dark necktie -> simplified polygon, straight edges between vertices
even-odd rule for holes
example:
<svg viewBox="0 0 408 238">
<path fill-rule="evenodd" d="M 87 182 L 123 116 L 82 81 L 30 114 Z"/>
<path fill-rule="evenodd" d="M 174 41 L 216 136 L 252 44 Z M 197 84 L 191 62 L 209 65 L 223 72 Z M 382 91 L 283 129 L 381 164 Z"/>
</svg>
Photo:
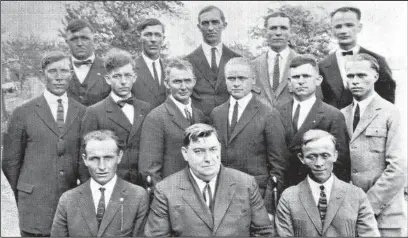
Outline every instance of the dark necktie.
<svg viewBox="0 0 408 238">
<path fill-rule="evenodd" d="M 186 117 L 186 119 L 190 122 L 190 126 L 192 123 L 192 117 L 190 112 L 186 106 L 184 109 L 184 110 Z"/>
<path fill-rule="evenodd" d="M 275 92 L 279 85 L 280 73 L 279 64 L 279 60 L 280 54 L 276 54 L 274 66 L 273 75 L 273 83 L 272 88 L 273 92 Z"/>
<path fill-rule="evenodd" d="M 204 202 L 205 200 L 206 204 L 209 208 L 212 213 L 213 211 L 212 207 L 213 205 L 211 189 L 211 186 L 210 188 L 209 182 L 206 182 L 206 186 L 204 187 L 203 194 Z"/>
<path fill-rule="evenodd" d="M 83 65 L 90 65 L 92 64 L 92 60 L 90 59 L 83 61 L 75 61 L 73 62 L 75 66 L 76 67 L 78 68 Z"/>
<path fill-rule="evenodd" d="M 343 57 L 344 56 L 349 55 L 353 55 L 353 51 L 344 51 L 346 52 L 342 52 Z"/>
<path fill-rule="evenodd" d="M 118 100 L 117 103 L 119 106 L 120 107 L 122 108 L 125 104 L 128 104 L 133 105 L 134 99 L 135 98 L 131 97 L 130 98 L 122 100 Z"/>
<path fill-rule="evenodd" d="M 159 79 L 157 71 L 155 66 L 155 62 L 152 63 L 152 64 L 154 76 L 155 81 L 160 85 L 160 79 Z"/>
<path fill-rule="evenodd" d="M 102 187 L 99 188 L 99 189 L 101 192 L 101 196 L 98 204 L 96 218 L 97 218 L 98 226 L 98 230 L 99 228 L 101 223 L 104 215 L 105 209 L 105 199 L 104 192 L 106 189 Z"/>
<path fill-rule="evenodd" d="M 234 106 L 232 118 L 231 123 L 229 129 L 229 136 L 231 136 L 234 130 L 237 123 L 238 117 L 238 103 L 237 100 Z"/>
<path fill-rule="evenodd" d="M 295 113 L 293 117 L 292 123 L 293 129 L 295 133 L 298 131 L 298 124 L 300 109 L 300 104 L 298 104 L 296 108 Z"/>
<path fill-rule="evenodd" d="M 217 66 L 216 59 L 216 55 L 215 53 L 216 49 L 217 48 L 213 47 L 211 49 L 211 68 L 214 74 L 217 74 L 218 69 Z"/>
<path fill-rule="evenodd" d="M 354 132 L 359 122 L 360 118 L 360 110 L 358 102 L 357 104 L 354 115 L 353 124 L 353 132 Z"/>
<path fill-rule="evenodd" d="M 321 192 L 320 193 L 320 197 L 318 203 L 318 208 L 320 215 L 320 217 L 323 225 L 324 222 L 327 210 L 327 199 L 325 191 L 324 190 L 325 188 L 322 184 L 320 187 Z"/>
<path fill-rule="evenodd" d="M 56 120 L 60 133 L 63 133 L 65 125 L 64 120 L 64 108 L 62 103 L 62 99 L 58 99 L 57 102 L 58 102 L 57 113 L 57 120 Z"/>
</svg>

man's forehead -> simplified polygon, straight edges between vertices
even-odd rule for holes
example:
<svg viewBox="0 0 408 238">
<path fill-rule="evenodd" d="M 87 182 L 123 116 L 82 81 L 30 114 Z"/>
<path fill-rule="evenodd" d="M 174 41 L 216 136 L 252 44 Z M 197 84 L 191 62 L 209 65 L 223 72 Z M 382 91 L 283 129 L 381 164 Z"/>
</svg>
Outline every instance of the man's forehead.
<svg viewBox="0 0 408 238">
<path fill-rule="evenodd" d="M 195 141 L 191 141 L 189 147 L 192 148 L 201 148 L 217 146 L 219 144 L 218 140 L 214 134 L 207 137 L 201 137 L 199 138 Z"/>
<path fill-rule="evenodd" d="M 172 79 L 177 79 L 192 78 L 194 77 L 193 72 L 189 69 L 185 69 L 171 68 L 169 75 L 169 77 L 172 81 Z"/>
<path fill-rule="evenodd" d="M 347 61 L 345 65 L 346 72 L 347 71 L 366 71 L 375 70 L 371 68 L 371 63 L 369 61 L 363 60 L 365 61 Z"/>
<path fill-rule="evenodd" d="M 157 25 L 153 25 L 147 26 L 141 31 L 143 35 L 144 32 L 158 32 L 162 33 L 163 31 L 163 26 L 159 24 Z"/>
<path fill-rule="evenodd" d="M 303 145 L 302 149 L 304 152 L 317 151 L 324 151 L 333 152 L 335 149 L 335 145 L 334 145 L 332 140 L 327 137 L 322 137 L 322 138 L 312 141 L 311 141 L 304 146 Z"/>
<path fill-rule="evenodd" d="M 358 21 L 357 14 L 351 11 L 346 11 L 348 12 L 337 12 L 334 16 L 333 14 L 332 20 L 333 22 L 340 21 Z"/>
<path fill-rule="evenodd" d="M 228 75 L 234 74 L 235 75 L 239 75 L 246 76 L 251 73 L 251 69 L 249 65 L 245 64 L 235 63 L 237 64 L 228 64 L 225 68 L 225 74 Z"/>
<path fill-rule="evenodd" d="M 210 11 L 207 11 L 203 13 L 199 16 L 200 20 L 200 21 L 207 20 L 221 20 L 221 12 L 219 10 L 215 9 L 211 9 Z"/>
<path fill-rule="evenodd" d="M 289 18 L 285 17 L 278 16 L 276 17 L 272 17 L 268 19 L 267 24 L 268 27 L 273 26 L 290 26 L 290 22 Z"/>
<path fill-rule="evenodd" d="M 70 66 L 70 60 L 68 58 L 64 58 L 60 60 L 59 61 L 53 62 L 47 65 L 45 69 L 47 70 L 53 68 L 68 68 L 69 70 Z"/>
<path fill-rule="evenodd" d="M 306 64 L 300 65 L 296 67 L 290 68 L 290 72 L 292 73 L 301 74 L 308 74 L 313 73 L 317 71 L 315 67 L 308 63 Z"/>
<path fill-rule="evenodd" d="M 79 36 L 92 36 L 93 34 L 91 30 L 90 31 L 89 27 L 84 27 L 86 28 L 83 28 L 75 32 L 68 31 L 67 33 L 68 37 Z"/>
</svg>

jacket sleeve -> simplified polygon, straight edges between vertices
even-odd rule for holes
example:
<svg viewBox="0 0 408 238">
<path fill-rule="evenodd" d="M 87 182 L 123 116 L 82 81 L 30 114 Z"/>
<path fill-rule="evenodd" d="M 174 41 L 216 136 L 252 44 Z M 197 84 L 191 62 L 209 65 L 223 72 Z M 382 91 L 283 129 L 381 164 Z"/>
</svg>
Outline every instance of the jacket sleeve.
<svg viewBox="0 0 408 238">
<path fill-rule="evenodd" d="M 133 232 L 133 237 L 139 237 L 143 236 L 146 219 L 148 214 L 149 206 L 148 194 L 147 194 L 146 190 L 142 189 L 141 188 L 142 191 L 138 210 Z"/>
<path fill-rule="evenodd" d="M 350 167 L 351 165 L 350 157 L 349 144 L 350 140 L 344 116 L 339 110 L 338 113 L 334 114 L 334 117 L 331 124 L 328 132 L 332 134 L 336 139 L 336 147 L 338 151 L 338 158 L 334 166 L 333 170 L 335 175 L 340 179 L 348 183 L 351 179 L 350 175 L 351 175 Z"/>
<path fill-rule="evenodd" d="M 166 197 L 162 190 L 156 186 L 154 193 L 154 198 L 152 203 L 144 230 L 144 236 L 148 237 L 167 236 L 171 236 L 171 226 L 169 218 L 169 213 L 168 202 Z"/>
<path fill-rule="evenodd" d="M 356 235 L 360 237 L 368 236 L 369 237 L 380 237 L 380 234 L 377 226 L 377 222 L 375 218 L 373 210 L 367 197 L 363 190 L 360 188 L 358 188 L 359 198 L 360 196 L 359 202 L 359 206 L 358 215 L 356 223 Z"/>
<path fill-rule="evenodd" d="M 67 216 L 67 209 L 66 211 L 67 205 L 67 195 L 65 192 L 61 197 L 58 204 L 57 208 L 52 225 L 51 230 L 51 237 L 69 237 L 68 225 Z"/>
<path fill-rule="evenodd" d="M 284 191 L 279 201 L 276 212 L 275 219 L 276 230 L 279 237 L 293 237 L 294 235 L 294 230 L 292 222 L 292 217 L 290 209 L 290 207 L 288 199 L 291 195 L 285 191 Z"/>
</svg>

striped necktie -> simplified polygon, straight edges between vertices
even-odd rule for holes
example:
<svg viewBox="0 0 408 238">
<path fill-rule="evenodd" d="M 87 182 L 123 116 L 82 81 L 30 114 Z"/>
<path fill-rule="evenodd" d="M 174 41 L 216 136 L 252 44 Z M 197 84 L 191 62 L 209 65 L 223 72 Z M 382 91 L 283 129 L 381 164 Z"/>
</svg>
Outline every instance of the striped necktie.
<svg viewBox="0 0 408 238">
<path fill-rule="evenodd" d="M 206 184 L 203 191 L 203 196 L 204 200 L 206 203 L 206 204 L 209 208 L 212 213 L 213 211 L 212 207 L 213 203 L 212 198 L 211 188 L 208 181 L 207 183 L 206 181 Z"/>
<path fill-rule="evenodd" d="M 62 99 L 58 99 L 57 102 L 58 102 L 57 111 L 57 120 L 56 120 L 60 133 L 63 133 L 65 125 L 64 120 L 64 108 L 62 103 Z"/>
<path fill-rule="evenodd" d="M 320 187 L 321 192 L 320 193 L 320 197 L 318 203 L 318 208 L 320 215 L 320 217 L 323 225 L 324 222 L 327 210 L 327 199 L 325 191 L 324 190 L 325 188 L 322 184 Z"/>
<path fill-rule="evenodd" d="M 104 215 L 105 209 L 105 199 L 104 192 L 106 189 L 102 187 L 99 188 L 99 189 L 101 192 L 101 196 L 98 204 L 96 218 L 97 218 L 98 226 L 98 230 L 99 228 L 101 223 Z"/>
</svg>

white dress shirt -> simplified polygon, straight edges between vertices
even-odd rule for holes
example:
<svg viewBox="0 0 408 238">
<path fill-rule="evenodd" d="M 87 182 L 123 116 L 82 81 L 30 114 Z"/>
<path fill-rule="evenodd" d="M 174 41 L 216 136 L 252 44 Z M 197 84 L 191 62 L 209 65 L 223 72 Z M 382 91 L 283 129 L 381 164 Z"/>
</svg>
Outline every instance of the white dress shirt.
<svg viewBox="0 0 408 238">
<path fill-rule="evenodd" d="M 134 109 L 133 105 L 131 105 L 126 103 L 121 109 L 131 124 L 133 125 L 134 117 Z M 119 100 L 121 100 L 125 99 L 118 96 L 112 91 L 110 94 L 110 95 L 116 104 Z M 129 98 L 133 96 L 131 94 L 131 96 Z"/>
<path fill-rule="evenodd" d="M 368 105 L 369 105 L 376 95 L 379 95 L 375 92 L 372 92 L 374 93 L 365 99 L 360 101 L 356 101 L 353 97 L 353 119 L 354 117 L 355 110 L 356 108 L 358 103 L 360 110 L 360 119 L 361 119 Z"/>
<path fill-rule="evenodd" d="M 200 179 L 195 175 L 191 169 L 190 170 L 190 174 L 191 172 L 192 176 L 194 179 L 200 190 L 201 194 L 203 194 L 205 186 L 206 186 L 206 182 Z M 216 182 L 218 175 L 218 173 L 214 178 L 209 181 L 209 185 L 211 190 L 212 195 L 211 193 L 212 200 L 214 200 L 215 190 L 216 186 Z M 209 200 L 207 200 L 206 203 L 209 208 Z"/>
<path fill-rule="evenodd" d="M 238 102 L 238 106 L 237 121 L 238 122 L 242 114 L 249 102 L 252 98 L 252 93 L 249 93 L 249 94 L 238 100 L 234 99 L 231 95 L 230 99 L 230 103 L 228 117 L 229 125 L 231 125 L 232 118 L 234 109 L 235 103 Z"/>
<path fill-rule="evenodd" d="M 320 191 L 321 193 L 320 186 L 322 185 L 325 187 L 324 191 L 326 195 L 327 200 L 327 204 L 329 204 L 331 192 L 334 180 L 334 177 L 332 173 L 330 177 L 326 182 L 323 183 L 323 184 L 318 183 L 311 179 L 309 175 L 307 177 L 308 182 L 316 205 L 317 207 L 320 196 Z"/>
<path fill-rule="evenodd" d="M 345 64 L 348 59 L 352 57 L 353 56 L 348 55 L 344 56 L 343 57 L 342 52 L 346 52 L 346 50 L 339 49 L 336 51 L 336 55 L 337 61 L 341 75 L 343 82 L 344 87 L 348 89 L 347 80 L 345 68 Z M 359 52 L 360 48 L 360 46 L 356 45 L 356 46 L 349 50 L 347 51 L 353 51 L 353 55 L 355 55 Z"/>
<path fill-rule="evenodd" d="M 106 189 L 104 192 L 104 196 L 105 200 L 104 205 L 105 203 L 105 210 L 110 200 L 115 185 L 117 180 L 117 175 L 115 174 L 113 178 L 107 183 L 104 185 L 103 186 L 98 183 L 92 178 L 90 180 L 90 187 L 95 208 L 95 212 L 97 213 L 97 210 L 100 198 L 101 198 L 101 192 L 99 189 L 102 187 Z"/>
<path fill-rule="evenodd" d="M 214 47 L 216 48 L 215 52 L 217 68 L 219 68 L 219 65 L 222 54 L 222 50 L 223 46 L 221 42 L 217 45 L 216 46 L 211 46 L 204 42 L 202 44 L 202 48 L 205 56 L 210 67 L 211 67 L 211 49 Z"/>
<path fill-rule="evenodd" d="M 302 102 L 298 101 L 294 98 L 294 102 L 292 112 L 292 121 L 296 110 L 297 105 L 300 104 L 299 116 L 298 120 L 297 129 L 299 129 L 302 125 L 310 111 L 316 101 L 316 96 L 314 95 L 313 94 L 310 98 L 303 101 Z"/>
<path fill-rule="evenodd" d="M 84 60 L 79 60 L 72 56 L 72 62 L 79 61 L 84 61 L 90 59 L 92 62 L 92 64 L 86 65 L 81 65 L 78 69 L 73 62 L 73 65 L 72 63 L 74 71 L 80 83 L 82 84 L 84 81 L 89 72 L 92 65 L 95 59 L 95 54 L 92 54 L 90 57 Z"/>
<path fill-rule="evenodd" d="M 285 49 L 280 52 L 279 53 L 279 73 L 280 71 L 279 83 L 281 83 L 283 79 L 282 78 L 284 71 L 288 58 L 290 51 L 289 47 L 286 47 Z M 273 85 L 273 77 L 275 60 L 276 56 L 278 53 L 269 48 L 267 54 L 267 58 L 269 75 L 270 85 Z"/>
<path fill-rule="evenodd" d="M 160 60 L 160 56 L 158 59 L 154 60 L 153 60 L 148 57 L 143 53 L 142 52 L 142 56 L 153 78 L 154 78 L 154 74 L 153 67 L 152 63 L 155 62 L 155 66 L 157 73 L 159 81 L 159 85 L 163 84 L 162 83 L 162 70 Z"/>
<path fill-rule="evenodd" d="M 193 115 L 192 112 L 191 99 L 189 99 L 189 101 L 187 105 L 183 104 L 175 99 L 172 95 L 169 95 L 169 96 L 173 101 L 176 105 L 177 107 L 186 118 L 187 118 L 187 116 L 185 112 L 185 107 L 189 111 L 191 116 Z"/>
<path fill-rule="evenodd" d="M 68 109 L 68 99 L 66 91 L 63 95 L 59 96 L 53 94 L 46 89 L 44 91 L 44 96 L 49 106 L 53 117 L 54 117 L 55 121 L 57 121 L 58 99 L 62 99 L 62 104 L 64 108 L 63 115 L 64 113 L 64 121 L 65 123 Z"/>
</svg>

